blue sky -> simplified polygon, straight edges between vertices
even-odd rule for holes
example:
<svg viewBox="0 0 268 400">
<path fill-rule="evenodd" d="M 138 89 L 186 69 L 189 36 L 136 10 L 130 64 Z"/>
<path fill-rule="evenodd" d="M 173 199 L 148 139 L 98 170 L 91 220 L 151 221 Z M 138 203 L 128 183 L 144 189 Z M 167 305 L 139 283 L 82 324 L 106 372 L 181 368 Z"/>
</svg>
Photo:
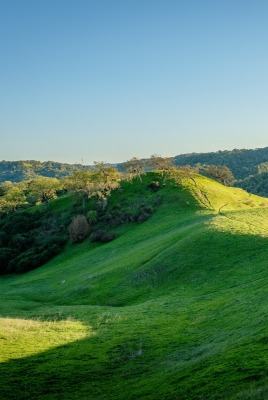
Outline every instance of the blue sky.
<svg viewBox="0 0 268 400">
<path fill-rule="evenodd" d="M 154 153 L 169 156 L 192 152 L 203 152 L 237 148 L 254 148 L 267 146 L 268 120 L 268 27 L 267 23 L 268 1 L 263 0 L 23 0 L 0 0 L 0 159 L 11 160 L 32 159 L 91 164 L 95 160 L 114 162 L 124 161 L 134 156 L 147 157 Z"/>
</svg>

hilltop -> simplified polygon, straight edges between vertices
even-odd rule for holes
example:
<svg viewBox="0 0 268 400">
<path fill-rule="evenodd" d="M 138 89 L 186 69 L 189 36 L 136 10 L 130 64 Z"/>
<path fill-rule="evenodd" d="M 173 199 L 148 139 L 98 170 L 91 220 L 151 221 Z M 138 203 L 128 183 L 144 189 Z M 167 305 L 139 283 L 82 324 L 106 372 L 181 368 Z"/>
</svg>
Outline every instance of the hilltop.
<svg viewBox="0 0 268 400">
<path fill-rule="evenodd" d="M 1 301 L 0 307 L 1 319 L 0 330 L 1 350 L 1 399 L 116 399 L 123 400 L 136 399 L 199 400 L 203 399 L 240 400 L 266 399 L 268 395 L 267 340 L 268 335 L 267 312 L 268 200 L 249 194 L 238 188 L 228 188 L 205 177 L 194 175 L 195 183 L 189 179 L 181 185 L 165 183 L 157 193 L 147 189 L 148 181 L 140 182 L 136 179 L 126 184 L 121 191 L 114 191 L 109 202 L 110 208 L 118 204 L 121 208 L 128 198 L 135 204 L 143 199 L 162 198 L 149 219 L 141 223 L 127 223 L 112 229 L 117 238 L 106 244 L 92 243 L 88 241 L 75 245 L 68 244 L 62 253 L 42 267 L 23 275 L 6 276 L 0 279 Z M 154 178 L 147 174 L 148 180 Z"/>
</svg>

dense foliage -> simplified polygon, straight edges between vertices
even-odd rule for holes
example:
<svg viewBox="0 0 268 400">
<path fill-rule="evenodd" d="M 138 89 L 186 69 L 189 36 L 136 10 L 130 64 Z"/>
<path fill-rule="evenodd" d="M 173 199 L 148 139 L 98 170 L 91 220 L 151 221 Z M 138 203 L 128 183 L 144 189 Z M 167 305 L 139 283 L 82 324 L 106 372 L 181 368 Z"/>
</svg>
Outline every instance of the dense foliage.
<svg viewBox="0 0 268 400">
<path fill-rule="evenodd" d="M 58 178 L 58 179 L 71 174 L 77 170 L 87 170 L 92 168 L 90 166 L 86 166 L 79 164 L 74 164 L 60 163 L 51 161 L 43 162 L 31 160 L 25 161 L 0 161 L 0 182 L 9 181 L 14 182 L 18 182 L 35 178 L 38 176 L 51 177 Z"/>
<path fill-rule="evenodd" d="M 258 165 L 259 165 L 268 161 L 268 147 L 257 149 L 238 149 L 213 152 L 205 153 L 193 153 L 189 154 L 179 155 L 174 158 L 174 162 L 176 166 L 185 165 L 199 165 L 197 164 L 206 165 L 218 165 L 227 166 L 232 172 L 236 180 L 244 179 L 249 176 L 259 173 Z"/>
<path fill-rule="evenodd" d="M 248 177 L 245 179 L 241 181 L 236 182 L 235 184 L 236 186 L 248 191 L 249 193 L 253 193 L 259 195 L 259 196 L 268 197 L 268 172 L 264 172 L 253 176 Z"/>
<path fill-rule="evenodd" d="M 18 273 L 25 272 L 40 266 L 57 254 L 61 252 L 66 241 L 66 227 L 61 215 L 56 213 L 50 214 L 42 212 L 37 212 L 31 213 L 24 211 L 6 215 L 0 221 L 0 273 L 10 273 L 14 272 Z"/>
<path fill-rule="evenodd" d="M 62 251 L 68 239 L 73 243 L 79 243 L 90 235 L 91 241 L 103 243 L 113 240 L 115 236 L 111 230 L 119 225 L 131 222 L 141 223 L 147 220 L 154 211 L 156 206 L 161 203 L 148 184 L 152 178 L 149 173 L 142 184 L 139 179 L 134 178 L 129 181 L 121 181 L 120 186 L 118 181 L 119 175 L 113 167 L 108 167 L 104 170 L 100 170 L 100 165 L 91 171 L 77 171 L 64 182 L 53 178 L 39 178 L 16 185 L 12 184 L 3 186 L 2 196 L 0 198 L 0 273 L 17 273 L 26 272 L 40 266 Z M 8 202 L 7 198 L 14 190 L 19 191 L 25 202 Z M 58 187 L 66 189 L 60 192 L 61 198 L 55 199 Z M 129 187 L 136 188 L 134 195 L 128 196 Z M 112 192 L 118 188 L 117 201 L 113 199 Z M 30 193 L 32 201 L 32 205 L 27 201 Z M 64 191 L 70 190 L 69 194 Z M 27 209 L 23 210 L 26 205 Z"/>
</svg>

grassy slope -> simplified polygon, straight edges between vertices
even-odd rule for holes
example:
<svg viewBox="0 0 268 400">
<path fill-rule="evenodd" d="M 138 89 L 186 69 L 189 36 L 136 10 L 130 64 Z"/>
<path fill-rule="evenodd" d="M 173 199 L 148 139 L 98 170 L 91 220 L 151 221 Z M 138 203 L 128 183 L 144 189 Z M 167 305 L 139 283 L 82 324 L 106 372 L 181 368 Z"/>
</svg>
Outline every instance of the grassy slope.
<svg viewBox="0 0 268 400">
<path fill-rule="evenodd" d="M 141 399 L 268 399 L 268 335 L 267 312 L 268 200 L 249 195 L 239 189 L 226 188 L 204 177 L 197 177 L 197 186 L 188 182 L 183 189 L 167 186 L 155 195 L 139 187 L 138 183 L 124 187 L 123 193 L 115 193 L 111 205 L 132 196 L 138 201 L 141 192 L 149 198 L 161 195 L 163 202 L 149 220 L 140 225 L 130 224 L 117 228 L 118 239 L 104 245 L 94 245 L 87 242 L 74 246 L 67 246 L 66 251 L 43 267 L 24 275 L 1 278 L 0 329 L 1 363 L 0 367 L 1 399 Z"/>
</svg>

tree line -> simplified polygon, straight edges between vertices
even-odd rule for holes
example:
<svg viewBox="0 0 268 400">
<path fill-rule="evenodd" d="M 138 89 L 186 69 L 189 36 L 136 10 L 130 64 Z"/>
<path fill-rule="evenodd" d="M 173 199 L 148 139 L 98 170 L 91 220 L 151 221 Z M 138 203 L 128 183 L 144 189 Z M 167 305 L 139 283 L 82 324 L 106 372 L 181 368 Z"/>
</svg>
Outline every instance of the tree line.
<svg viewBox="0 0 268 400">
<path fill-rule="evenodd" d="M 190 178 L 192 174 L 198 172 L 214 179 L 225 185 L 232 186 L 234 182 L 234 178 L 229 168 L 225 166 L 214 165 L 192 166 L 187 165 L 181 166 L 175 166 L 172 157 L 164 157 L 154 154 L 147 160 L 141 160 L 135 157 L 120 165 L 118 169 L 114 166 L 107 165 L 105 162 L 94 162 L 94 166 L 89 170 L 76 170 L 71 174 L 60 179 L 52 177 L 36 177 L 32 179 L 22 181 L 17 183 L 9 181 L 5 181 L 0 184 L 0 213 L 14 212 L 20 209 L 24 209 L 37 204 L 45 204 L 47 209 L 49 206 L 49 201 L 67 192 L 75 194 L 80 198 L 84 208 L 87 198 L 95 197 L 100 205 L 104 208 L 111 191 L 119 187 L 120 180 L 130 180 L 136 177 L 142 182 L 142 174 L 154 170 L 160 171 L 162 182 L 168 177 L 175 179 L 182 179 L 184 176 Z"/>
<path fill-rule="evenodd" d="M 174 166 L 180 167 L 187 165 L 199 169 L 199 172 L 209 175 L 208 168 L 212 166 L 225 167 L 229 168 L 234 178 L 234 185 L 242 188 L 252 193 L 264 196 L 268 196 L 268 186 L 267 182 L 268 164 L 268 147 L 257 149 L 238 149 L 204 153 L 193 153 L 180 155 L 173 157 L 165 158 L 166 163 L 169 159 Z M 11 182 L 18 182 L 36 179 L 41 176 L 49 178 L 56 178 L 60 180 L 64 177 L 71 175 L 78 170 L 87 171 L 92 170 L 93 166 L 88 166 L 80 164 L 72 164 L 60 163 L 49 161 L 45 162 L 33 161 L 17 161 L 16 162 L 4 161 L 0 162 L 0 182 L 8 181 Z M 145 171 L 150 170 L 151 158 L 139 161 L 135 156 L 131 162 L 132 166 L 129 166 L 129 174 L 136 174 L 135 170 L 138 164 L 138 170 Z M 130 160 L 124 163 L 110 166 L 117 168 L 118 172 L 123 172 Z M 160 156 L 160 164 L 162 161 Z"/>
</svg>

